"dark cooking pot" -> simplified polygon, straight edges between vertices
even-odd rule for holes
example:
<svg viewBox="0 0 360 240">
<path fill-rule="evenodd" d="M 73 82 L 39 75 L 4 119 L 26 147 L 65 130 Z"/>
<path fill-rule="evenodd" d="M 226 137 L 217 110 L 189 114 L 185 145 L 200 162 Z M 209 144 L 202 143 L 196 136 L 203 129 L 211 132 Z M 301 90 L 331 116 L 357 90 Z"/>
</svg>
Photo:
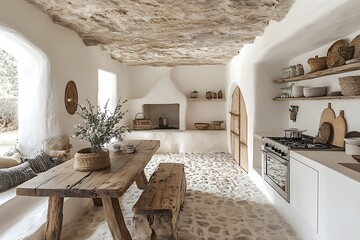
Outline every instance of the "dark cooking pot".
<svg viewBox="0 0 360 240">
<path fill-rule="evenodd" d="M 284 129 L 284 137 L 286 138 L 297 139 L 301 139 L 302 137 L 302 133 L 306 131 L 307 130 L 299 130 L 295 128 L 292 128 L 288 129 Z"/>
</svg>

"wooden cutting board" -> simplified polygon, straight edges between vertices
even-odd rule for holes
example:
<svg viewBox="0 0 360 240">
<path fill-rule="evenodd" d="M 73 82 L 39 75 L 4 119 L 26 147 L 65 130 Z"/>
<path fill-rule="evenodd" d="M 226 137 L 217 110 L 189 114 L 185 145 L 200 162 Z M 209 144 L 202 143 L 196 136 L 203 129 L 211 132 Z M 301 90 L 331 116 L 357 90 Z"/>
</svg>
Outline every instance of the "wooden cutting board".
<svg viewBox="0 0 360 240">
<path fill-rule="evenodd" d="M 339 116 L 335 118 L 332 122 L 333 130 L 333 135 L 332 144 L 339 147 L 344 147 L 345 145 L 344 138 L 347 132 L 347 126 L 346 121 L 344 118 L 344 111 L 342 110 L 340 110 Z"/>
<path fill-rule="evenodd" d="M 331 103 L 328 103 L 328 107 L 324 109 L 321 115 L 319 127 L 321 127 L 321 125 L 325 122 L 327 122 L 332 123 L 335 118 L 335 114 L 332 108 L 331 107 Z"/>
</svg>

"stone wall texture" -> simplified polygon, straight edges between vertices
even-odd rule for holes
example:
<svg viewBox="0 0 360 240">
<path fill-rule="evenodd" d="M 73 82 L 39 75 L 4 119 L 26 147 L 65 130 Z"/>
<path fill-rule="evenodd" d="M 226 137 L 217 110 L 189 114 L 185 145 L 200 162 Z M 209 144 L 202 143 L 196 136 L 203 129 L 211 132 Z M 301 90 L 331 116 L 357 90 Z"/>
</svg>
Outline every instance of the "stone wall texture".
<svg viewBox="0 0 360 240">
<path fill-rule="evenodd" d="M 54 22 L 77 32 L 87 46 L 101 46 L 103 50 L 108 51 L 112 58 L 129 65 L 171 66 L 184 65 L 225 64 L 240 51 L 244 43 L 252 43 L 255 37 L 261 35 L 270 20 L 280 21 L 286 15 L 294 0 L 184 0 L 180 1 L 174 0 L 86 0 L 25 0 L 35 5 L 52 18 Z"/>
</svg>

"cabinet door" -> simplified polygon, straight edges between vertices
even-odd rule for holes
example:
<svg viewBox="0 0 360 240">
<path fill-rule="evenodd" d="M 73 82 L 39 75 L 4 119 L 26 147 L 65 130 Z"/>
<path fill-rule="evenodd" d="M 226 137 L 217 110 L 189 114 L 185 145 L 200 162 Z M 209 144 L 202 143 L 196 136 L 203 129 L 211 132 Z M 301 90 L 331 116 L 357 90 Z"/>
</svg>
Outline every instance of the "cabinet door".
<svg viewBox="0 0 360 240">
<path fill-rule="evenodd" d="M 293 158 L 290 158 L 290 204 L 309 224 L 317 233 L 318 230 L 318 171 L 304 164 Z"/>
</svg>

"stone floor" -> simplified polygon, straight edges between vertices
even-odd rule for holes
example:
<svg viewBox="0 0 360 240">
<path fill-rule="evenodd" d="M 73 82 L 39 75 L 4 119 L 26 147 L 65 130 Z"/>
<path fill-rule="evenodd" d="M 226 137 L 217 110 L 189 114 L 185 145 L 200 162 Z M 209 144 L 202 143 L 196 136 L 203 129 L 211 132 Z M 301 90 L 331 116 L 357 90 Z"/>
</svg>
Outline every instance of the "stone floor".
<svg viewBox="0 0 360 240">
<path fill-rule="evenodd" d="M 187 182 L 187 194 L 184 207 L 180 214 L 178 226 L 179 239 L 188 240 L 194 239 L 239 240 L 292 240 L 298 239 L 290 226 L 286 223 L 256 186 L 251 181 L 246 174 L 232 159 L 230 155 L 222 153 L 210 153 L 206 154 L 156 154 L 145 169 L 145 173 L 148 177 L 160 162 L 184 162 Z M 112 238 L 101 207 L 90 206 L 88 213 L 63 228 L 62 239 L 72 240 L 89 239 L 96 240 Z M 134 183 L 120 200 L 126 223 L 131 233 L 134 232 L 131 223 L 132 213 L 131 209 L 141 193 Z"/>
</svg>

